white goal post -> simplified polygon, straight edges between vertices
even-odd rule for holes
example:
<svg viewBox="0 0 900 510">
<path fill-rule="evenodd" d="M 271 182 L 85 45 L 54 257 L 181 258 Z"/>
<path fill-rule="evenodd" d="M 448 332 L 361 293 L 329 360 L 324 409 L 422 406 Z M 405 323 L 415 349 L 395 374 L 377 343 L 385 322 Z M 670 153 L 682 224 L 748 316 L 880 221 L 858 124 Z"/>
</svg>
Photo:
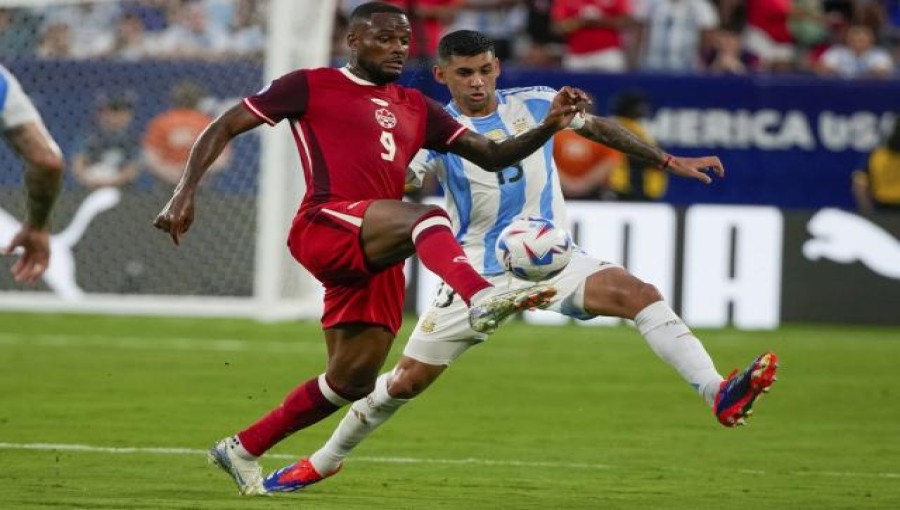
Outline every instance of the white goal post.
<svg viewBox="0 0 900 510">
<path fill-rule="evenodd" d="M 285 242 L 289 225 L 304 190 L 297 151 L 287 126 L 262 127 L 235 140 L 228 164 L 205 184 L 198 199 L 196 223 L 179 248 L 150 225 L 154 214 L 162 207 L 173 186 L 147 170 L 146 128 L 152 117 L 166 109 L 169 88 L 190 79 L 205 89 L 205 111 L 213 116 L 272 79 L 295 68 L 326 66 L 330 59 L 333 24 L 337 0 L 259 0 L 248 2 L 261 10 L 265 40 L 263 58 L 176 58 L 155 54 L 146 58 L 121 58 L 118 54 L 58 56 L 48 41 L 56 24 L 66 25 L 66 13 L 78 8 L 96 12 L 125 4 L 116 0 L 75 1 L 0 0 L 0 12 L 20 16 L 18 26 L 36 31 L 23 39 L 33 39 L 32 50 L 0 59 L 17 76 L 62 147 L 67 161 L 67 178 L 53 217 L 53 257 L 50 271 L 36 288 L 13 282 L 8 273 L 15 257 L 4 257 L 0 285 L 0 309 L 12 311 L 247 317 L 268 320 L 319 317 L 321 310 L 321 287 L 291 258 Z M 88 153 L 104 107 L 120 98 L 120 91 L 131 109 L 135 150 L 141 169 L 140 177 L 122 188 L 94 188 L 71 175 L 73 161 L 82 153 Z M 20 163 L 5 146 L 0 152 L 0 244 L 7 244 L 25 213 Z M 212 15 L 214 7 L 229 7 L 237 13 L 239 0 L 198 0 Z"/>
</svg>

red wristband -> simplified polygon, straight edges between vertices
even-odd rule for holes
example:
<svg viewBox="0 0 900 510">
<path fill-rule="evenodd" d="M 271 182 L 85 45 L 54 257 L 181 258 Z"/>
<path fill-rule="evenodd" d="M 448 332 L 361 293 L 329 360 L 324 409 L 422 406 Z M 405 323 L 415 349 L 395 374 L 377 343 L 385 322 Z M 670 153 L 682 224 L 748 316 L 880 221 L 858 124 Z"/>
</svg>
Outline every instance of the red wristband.
<svg viewBox="0 0 900 510">
<path fill-rule="evenodd" d="M 667 155 L 663 163 L 661 164 L 660 169 L 665 170 L 670 164 L 673 159 L 673 155 Z"/>
</svg>

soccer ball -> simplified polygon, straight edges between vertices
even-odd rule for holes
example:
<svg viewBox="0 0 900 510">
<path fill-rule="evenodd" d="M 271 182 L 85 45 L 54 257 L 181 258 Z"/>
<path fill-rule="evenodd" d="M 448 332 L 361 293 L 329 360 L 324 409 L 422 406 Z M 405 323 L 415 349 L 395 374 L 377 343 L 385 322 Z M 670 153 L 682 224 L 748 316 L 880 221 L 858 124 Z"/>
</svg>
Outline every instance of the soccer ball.
<svg viewBox="0 0 900 510">
<path fill-rule="evenodd" d="M 518 278 L 530 281 L 541 281 L 551 278 L 559 273 L 567 266 L 572 256 L 572 239 L 566 231 L 555 226 L 550 220 L 535 216 L 516 218 L 500 233 L 495 250 L 497 259 L 505 269 Z"/>
</svg>

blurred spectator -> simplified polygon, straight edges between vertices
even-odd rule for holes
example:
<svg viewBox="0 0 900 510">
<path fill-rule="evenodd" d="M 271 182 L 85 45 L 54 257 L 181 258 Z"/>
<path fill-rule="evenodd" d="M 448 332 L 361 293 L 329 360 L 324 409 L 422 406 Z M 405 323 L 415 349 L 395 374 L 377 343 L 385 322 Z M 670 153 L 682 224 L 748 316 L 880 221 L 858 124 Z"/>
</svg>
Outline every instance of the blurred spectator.
<svg viewBox="0 0 900 510">
<path fill-rule="evenodd" d="M 894 121 L 893 129 L 884 143 L 869 154 L 866 158 L 863 169 L 853 171 L 853 193 L 859 210 L 866 213 L 878 210 L 887 210 L 900 211 L 900 115 Z"/>
<path fill-rule="evenodd" d="M 182 175 L 185 164 L 188 159 L 192 145 L 201 132 L 212 122 L 213 118 L 198 107 L 206 92 L 195 82 L 180 82 L 173 87 L 170 93 L 172 108 L 159 114 L 148 122 L 142 142 L 145 161 L 149 170 L 163 181 L 172 185 L 177 184 Z M 226 166 L 230 158 L 230 148 L 226 149 L 210 168 L 211 172 L 220 170 Z"/>
<path fill-rule="evenodd" d="M 169 27 L 160 34 L 155 44 L 155 53 L 159 56 L 177 59 L 188 59 L 215 58 L 223 56 L 228 44 L 228 35 L 223 27 L 210 23 L 205 9 L 202 3 L 194 1 L 188 1 L 175 9 L 171 14 Z"/>
<path fill-rule="evenodd" d="M 759 57 L 764 70 L 775 72 L 786 72 L 793 71 L 795 67 L 796 49 L 793 38 L 788 27 L 788 22 L 792 7 L 791 0 L 747 0 L 747 23 L 744 44 L 747 49 Z"/>
<path fill-rule="evenodd" d="M 822 56 L 817 70 L 822 75 L 835 75 L 846 78 L 865 78 L 869 77 L 882 78 L 890 76 L 893 70 L 893 64 L 890 54 L 884 49 L 874 45 L 874 35 L 868 26 L 860 25 L 854 25 L 849 28 L 846 34 L 846 44 L 830 47 Z"/>
<path fill-rule="evenodd" d="M 564 50 L 563 39 L 552 29 L 551 14 L 551 7 L 554 0 L 530 0 L 526 1 L 527 11 L 526 31 L 528 36 L 528 46 L 519 61 L 526 66 L 542 68 L 551 67 L 559 67 Z"/>
<path fill-rule="evenodd" d="M 411 7 L 409 11 L 413 17 L 412 21 L 417 25 L 414 33 L 418 40 L 418 45 L 420 49 L 419 55 L 431 59 L 435 58 L 440 38 L 448 31 L 447 27 L 453 22 L 458 8 L 463 4 L 465 0 L 411 0 Z"/>
<path fill-rule="evenodd" d="M 566 42 L 566 50 L 562 64 L 565 69 L 576 71 L 598 71 L 621 72 L 626 70 L 627 64 L 623 33 L 632 23 L 630 4 L 628 0 L 553 0 L 551 15 L 555 30 L 563 36 Z"/>
<path fill-rule="evenodd" d="M 718 26 L 718 15 L 708 0 L 645 0 L 635 11 L 635 16 L 640 22 L 639 37 L 641 53 L 641 67 L 650 70 L 677 72 L 688 72 L 695 71 L 701 67 L 701 48 L 705 50 L 711 46 L 712 31 Z"/>
<path fill-rule="evenodd" d="M 348 63 L 349 55 L 349 48 L 347 47 L 346 40 L 349 20 L 348 19 L 349 14 L 344 13 L 343 8 L 338 8 L 336 12 L 332 33 L 330 63 L 331 67 L 342 67 Z"/>
<path fill-rule="evenodd" d="M 102 98 L 97 109 L 94 127 L 89 132 L 80 149 L 73 157 L 72 168 L 74 178 L 87 188 L 94 188 L 110 186 L 119 187 L 132 182 L 139 174 L 139 146 L 132 126 L 134 117 L 132 100 L 124 96 Z"/>
<path fill-rule="evenodd" d="M 788 19 L 788 29 L 797 44 L 809 47 L 822 42 L 827 38 L 827 29 L 826 25 L 825 14 L 820 0 L 793 0 L 792 9 Z"/>
<path fill-rule="evenodd" d="M 64 23 L 56 23 L 43 26 L 36 53 L 39 58 L 50 59 L 66 59 L 75 57 L 71 42 L 70 29 L 68 25 Z"/>
<path fill-rule="evenodd" d="M 37 19 L 24 9 L 0 8 L 0 57 L 20 57 L 34 54 L 37 42 L 38 24 Z"/>
<path fill-rule="evenodd" d="M 172 7 L 172 0 L 132 0 L 124 3 L 123 8 L 123 14 L 134 15 L 140 18 L 144 27 L 148 32 L 153 33 L 161 32 L 168 27 L 168 22 L 169 12 Z"/>
<path fill-rule="evenodd" d="M 455 17 L 446 29 L 447 33 L 459 30 L 471 30 L 480 32 L 493 40 L 495 47 L 495 56 L 502 61 L 516 57 L 515 45 L 516 39 L 525 27 L 526 19 L 526 11 L 523 0 L 462 0 L 456 3 L 457 7 Z"/>
<path fill-rule="evenodd" d="M 264 28 L 263 13 L 261 9 L 262 5 L 258 0 L 238 0 L 229 26 L 230 30 L 227 47 L 229 54 L 241 57 L 261 57 L 265 49 L 266 39 Z"/>
<path fill-rule="evenodd" d="M 69 48 L 72 58 L 89 58 L 108 53 L 113 43 L 114 32 L 111 28 L 119 18 L 121 13 L 119 4 L 115 2 L 85 2 L 72 5 L 48 7 L 43 11 L 45 15 L 44 22 L 48 28 L 57 26 L 62 24 L 68 27 Z"/>
<path fill-rule="evenodd" d="M 134 13 L 127 13 L 122 16 L 117 23 L 113 40 L 108 51 L 108 55 L 114 57 L 126 60 L 137 60 L 146 56 L 152 52 L 152 39 L 147 36 L 142 19 Z"/>
<path fill-rule="evenodd" d="M 760 65 L 758 57 L 742 47 L 741 36 L 739 31 L 723 28 L 714 33 L 712 39 L 712 48 L 704 55 L 705 69 L 712 74 L 745 74 L 757 71 Z"/>
<path fill-rule="evenodd" d="M 741 31 L 746 23 L 746 0 L 712 0 L 715 6 L 720 20 L 720 26 L 727 28 L 731 30 Z"/>
<path fill-rule="evenodd" d="M 583 137 L 575 131 L 570 129 L 566 129 L 558 132 L 554 137 L 554 159 L 557 165 L 560 184 L 565 197 L 571 199 L 597 200 L 606 198 L 607 191 L 611 174 L 615 168 L 619 166 L 623 156 L 618 151 Z"/>
<path fill-rule="evenodd" d="M 613 170 L 610 181 L 610 188 L 616 198 L 620 200 L 640 201 L 655 200 L 662 198 L 665 194 L 669 177 L 665 171 L 645 161 L 630 157 L 624 156 L 620 160 L 619 165 Z M 611 109 L 615 120 L 638 137 L 651 144 L 656 144 L 641 121 L 649 115 L 650 105 L 643 93 L 638 91 L 627 91 L 614 96 Z"/>
</svg>

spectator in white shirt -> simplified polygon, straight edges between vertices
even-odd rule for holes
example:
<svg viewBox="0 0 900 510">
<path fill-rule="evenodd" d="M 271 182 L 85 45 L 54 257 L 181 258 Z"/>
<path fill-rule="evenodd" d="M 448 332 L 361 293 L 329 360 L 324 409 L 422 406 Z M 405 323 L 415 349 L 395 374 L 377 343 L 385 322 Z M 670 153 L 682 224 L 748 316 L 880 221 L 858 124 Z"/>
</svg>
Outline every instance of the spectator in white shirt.
<svg viewBox="0 0 900 510">
<path fill-rule="evenodd" d="M 641 2 L 635 2 L 635 17 L 641 22 L 641 67 L 650 70 L 682 72 L 691 72 L 700 68 L 701 45 L 708 47 L 710 43 L 709 38 L 719 22 L 718 15 L 708 0 L 645 0 Z"/>
<path fill-rule="evenodd" d="M 889 77 L 893 70 L 893 62 L 889 53 L 884 49 L 876 46 L 873 32 L 868 26 L 860 25 L 849 26 L 846 36 L 846 44 L 834 46 L 825 51 L 816 70 L 823 75 L 834 75 L 846 78 L 882 78 Z"/>
</svg>

